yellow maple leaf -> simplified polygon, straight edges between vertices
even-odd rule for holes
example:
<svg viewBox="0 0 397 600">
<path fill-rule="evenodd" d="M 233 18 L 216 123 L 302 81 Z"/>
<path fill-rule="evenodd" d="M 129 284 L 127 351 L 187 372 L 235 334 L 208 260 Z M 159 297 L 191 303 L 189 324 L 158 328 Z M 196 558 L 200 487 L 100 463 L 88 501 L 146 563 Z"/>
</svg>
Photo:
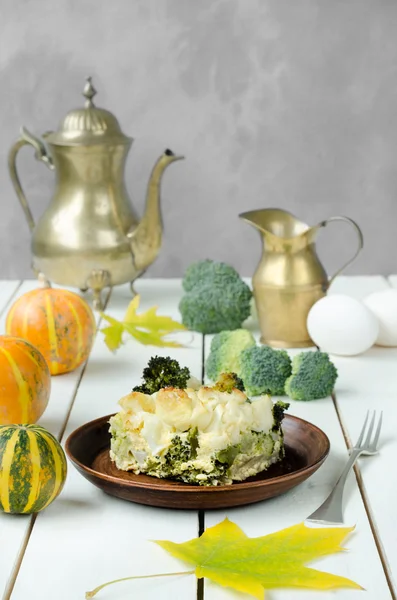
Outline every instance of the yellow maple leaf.
<svg viewBox="0 0 397 600">
<path fill-rule="evenodd" d="M 309 568 L 305 564 L 326 555 L 344 551 L 341 543 L 354 528 L 308 528 L 302 523 L 262 537 L 250 538 L 234 523 L 227 519 L 206 530 L 202 536 L 183 543 L 161 540 L 154 541 L 175 557 L 195 566 L 195 570 L 190 571 L 128 577 L 103 584 L 92 591 L 86 593 L 86 598 L 92 598 L 104 587 L 122 581 L 145 578 L 195 574 L 197 578 L 206 577 L 216 583 L 248 594 L 259 600 L 263 600 L 266 590 L 277 588 L 301 588 L 321 590 L 344 588 L 363 589 L 360 585 L 346 578 Z"/>
<path fill-rule="evenodd" d="M 348 579 L 306 567 L 305 563 L 325 555 L 343 551 L 340 545 L 344 539 L 354 528 L 308 528 L 302 523 L 266 536 L 249 539 L 237 525 L 226 518 L 224 521 L 206 530 L 201 537 L 179 544 L 168 541 L 155 541 L 163 548 L 176 557 L 195 566 L 196 578 L 206 577 L 219 584 L 249 594 L 259 600 L 263 600 L 265 590 L 280 587 L 308 588 L 322 590 L 345 588 L 364 589 L 356 583 Z"/>
<path fill-rule="evenodd" d="M 104 340 L 109 349 L 114 352 L 122 345 L 124 332 L 129 334 L 142 344 L 163 347 L 181 347 L 181 344 L 171 340 L 166 340 L 165 336 L 177 331 L 186 331 L 187 327 L 167 316 L 157 315 L 158 306 L 152 307 L 140 314 L 137 314 L 141 297 L 137 295 L 131 301 L 128 306 L 124 319 L 120 321 L 102 312 L 100 313 L 102 318 L 107 321 L 109 325 L 99 330 L 104 334 Z"/>
</svg>

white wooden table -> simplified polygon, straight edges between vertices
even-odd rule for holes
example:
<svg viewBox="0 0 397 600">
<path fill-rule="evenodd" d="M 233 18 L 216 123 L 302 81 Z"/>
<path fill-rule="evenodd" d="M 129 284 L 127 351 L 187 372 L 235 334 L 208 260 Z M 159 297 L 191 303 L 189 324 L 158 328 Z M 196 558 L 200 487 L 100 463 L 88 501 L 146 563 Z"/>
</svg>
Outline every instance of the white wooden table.
<svg viewBox="0 0 397 600">
<path fill-rule="evenodd" d="M 347 456 L 346 442 L 357 438 L 367 408 L 383 409 L 385 416 L 379 456 L 359 459 L 356 472 L 352 471 L 345 492 L 345 518 L 348 525 L 356 525 L 356 531 L 348 542 L 349 553 L 332 556 L 312 564 L 321 569 L 348 577 L 360 583 L 366 591 L 311 592 L 290 590 L 268 592 L 266 600 L 329 600 L 335 597 L 341 600 L 351 600 L 362 597 L 371 600 L 395 600 L 397 596 L 397 476 L 395 465 L 397 453 L 397 349 L 374 348 L 364 355 L 352 358 L 332 357 L 339 371 L 336 392 L 336 405 L 331 398 L 306 403 L 291 401 L 289 412 L 313 422 L 325 431 L 331 442 L 330 456 L 317 473 L 304 483 L 281 497 L 241 508 L 206 512 L 157 509 L 123 501 L 106 495 L 86 481 L 70 463 L 66 484 L 59 498 L 37 517 L 0 514 L 0 588 L 4 600 L 84 600 L 85 592 L 106 581 L 127 576 L 187 570 L 188 566 L 173 558 L 149 540 L 164 539 L 182 542 L 199 535 L 200 528 L 213 526 L 227 516 L 236 523 L 250 536 L 264 535 L 302 521 L 324 500 L 334 483 Z M 103 335 L 99 333 L 88 363 L 73 373 L 53 378 L 50 403 L 40 422 L 64 443 L 70 432 L 85 422 L 117 410 L 117 400 L 139 382 L 144 367 L 151 355 L 170 353 L 200 378 L 202 371 L 202 355 L 208 351 L 209 339 L 197 334 L 189 337 L 189 348 L 170 350 L 145 347 L 131 341 L 113 356 L 104 344 Z M 122 583 L 99 592 L 98 600 L 156 599 L 171 600 L 245 600 L 249 597 L 207 582 L 197 590 L 197 583 L 193 575 Z M 179 318 L 178 303 L 181 292 L 180 280 L 141 280 L 137 284 L 142 310 L 157 303 L 161 313 Z M 334 282 L 330 293 L 341 292 L 360 298 L 375 290 L 397 285 L 397 277 L 341 277 Z M 4 321 L 8 306 L 13 299 L 35 286 L 35 282 L 2 281 L 0 285 L 0 333 L 4 333 Z M 112 290 L 106 311 L 117 318 L 122 317 L 131 298 L 128 285 Z"/>
</svg>

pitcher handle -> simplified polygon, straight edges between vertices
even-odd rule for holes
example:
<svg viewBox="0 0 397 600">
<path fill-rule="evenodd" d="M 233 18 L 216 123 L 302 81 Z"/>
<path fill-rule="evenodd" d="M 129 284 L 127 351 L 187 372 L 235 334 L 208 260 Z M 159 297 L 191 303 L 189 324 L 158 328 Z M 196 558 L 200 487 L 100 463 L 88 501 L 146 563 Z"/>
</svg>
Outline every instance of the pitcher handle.
<svg viewBox="0 0 397 600">
<path fill-rule="evenodd" d="M 31 145 L 36 150 L 35 154 L 35 158 L 44 162 L 52 171 L 54 168 L 54 163 L 47 147 L 42 139 L 33 135 L 25 127 L 21 127 L 21 137 L 14 143 L 9 152 L 8 159 L 8 164 L 9 172 L 14 188 L 23 210 L 31 232 L 34 230 L 35 224 L 32 213 L 29 206 L 24 192 L 21 185 L 16 165 L 16 161 L 19 150 L 26 145 Z M 42 137 L 44 138 L 51 132 L 46 132 Z"/>
<path fill-rule="evenodd" d="M 335 216 L 327 219 L 320 223 L 320 226 L 324 227 L 331 223 L 336 221 L 340 221 L 345 222 L 351 225 L 354 229 L 357 235 L 358 239 L 358 247 L 354 255 L 340 268 L 332 275 L 328 282 L 328 287 L 333 283 L 334 279 L 352 263 L 357 257 L 363 247 L 363 235 L 361 230 L 357 223 L 351 219 L 347 217 L 343 216 Z"/>
</svg>

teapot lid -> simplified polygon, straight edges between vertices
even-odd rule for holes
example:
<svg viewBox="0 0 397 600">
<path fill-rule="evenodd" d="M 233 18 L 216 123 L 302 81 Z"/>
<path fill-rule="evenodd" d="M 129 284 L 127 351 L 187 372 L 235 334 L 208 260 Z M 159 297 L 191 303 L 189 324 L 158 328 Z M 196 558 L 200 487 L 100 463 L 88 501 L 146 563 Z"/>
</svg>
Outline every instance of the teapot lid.
<svg viewBox="0 0 397 600">
<path fill-rule="evenodd" d="M 104 143 L 111 144 L 130 144 L 132 139 L 123 133 L 115 116 L 110 112 L 104 109 L 96 107 L 92 101 L 97 92 L 92 83 L 92 77 L 87 77 L 85 86 L 83 91 L 83 95 L 86 99 L 84 108 L 75 109 L 70 111 L 62 121 L 58 130 L 50 133 L 46 136 L 46 141 L 56 145 L 75 146 L 100 144 Z"/>
</svg>

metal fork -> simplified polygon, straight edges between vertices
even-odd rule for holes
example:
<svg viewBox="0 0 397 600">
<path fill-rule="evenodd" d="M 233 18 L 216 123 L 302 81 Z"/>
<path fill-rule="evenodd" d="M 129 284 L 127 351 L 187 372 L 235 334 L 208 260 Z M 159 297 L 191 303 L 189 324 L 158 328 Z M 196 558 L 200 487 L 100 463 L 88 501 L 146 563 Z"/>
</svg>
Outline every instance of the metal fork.
<svg viewBox="0 0 397 600">
<path fill-rule="evenodd" d="M 344 487 L 350 470 L 353 466 L 360 455 L 373 455 L 378 452 L 377 448 L 382 424 L 382 417 L 383 413 L 381 412 L 373 439 L 371 439 L 375 424 L 376 418 L 376 412 L 374 411 L 364 442 L 363 441 L 366 428 L 369 416 L 368 410 L 361 432 L 357 441 L 351 451 L 350 456 L 339 478 L 330 494 L 319 508 L 308 517 L 305 520 L 312 523 L 333 524 L 337 525 L 343 524 L 343 519 L 342 504 Z"/>
</svg>

